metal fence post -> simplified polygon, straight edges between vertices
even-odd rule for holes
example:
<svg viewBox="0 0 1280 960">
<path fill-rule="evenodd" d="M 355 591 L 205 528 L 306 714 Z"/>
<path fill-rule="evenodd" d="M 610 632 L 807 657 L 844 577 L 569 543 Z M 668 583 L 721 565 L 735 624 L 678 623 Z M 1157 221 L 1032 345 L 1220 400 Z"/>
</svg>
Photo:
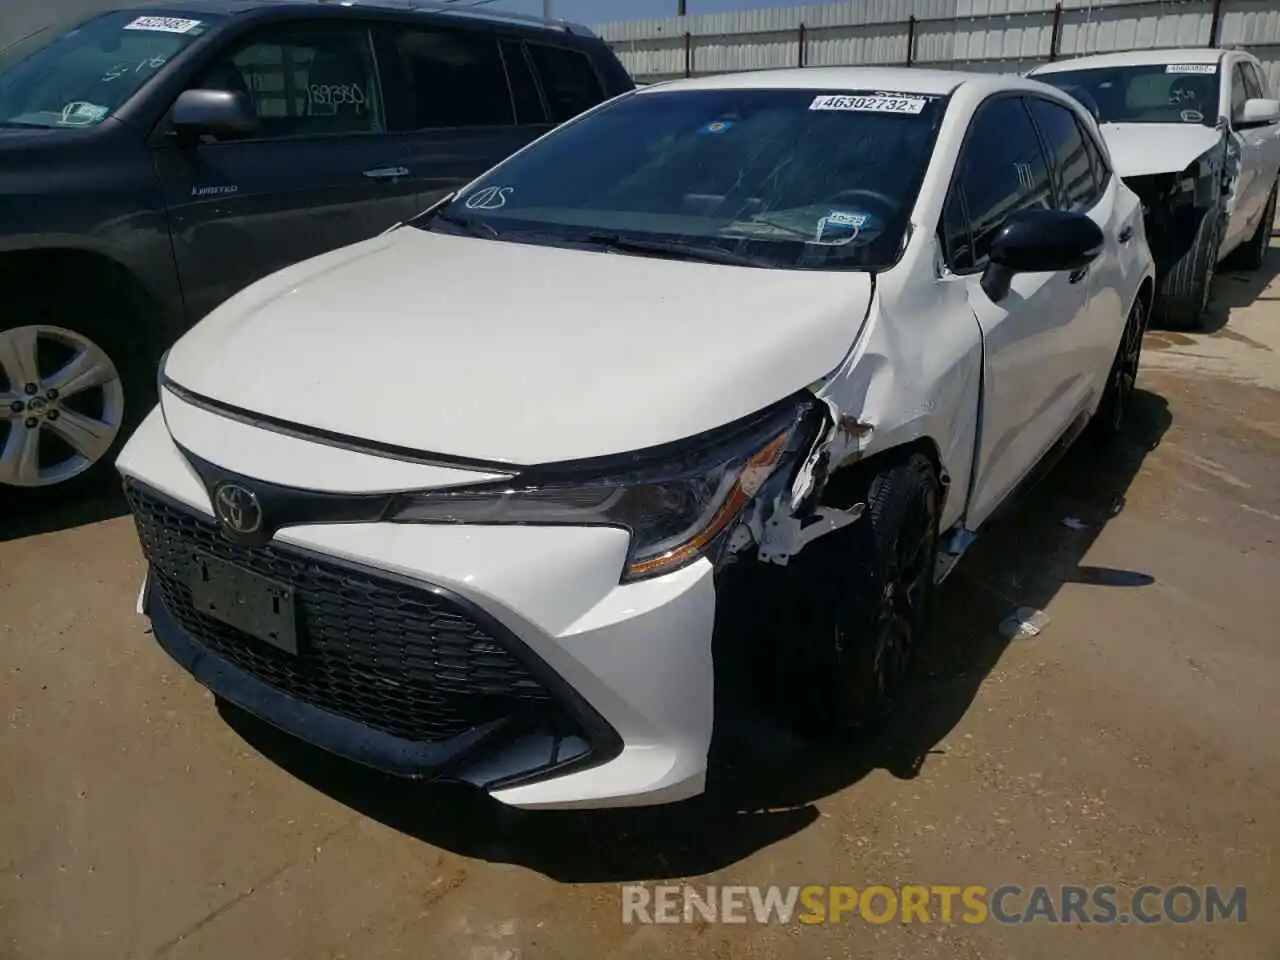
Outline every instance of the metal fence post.
<svg viewBox="0 0 1280 960">
<path fill-rule="evenodd" d="M 1054 8 L 1051 35 L 1051 42 L 1049 54 L 1049 60 L 1052 61 L 1056 59 L 1058 55 L 1060 47 L 1063 9 L 1062 3 L 1057 3 Z"/>
<path fill-rule="evenodd" d="M 798 33 L 798 66 L 803 68 L 806 64 L 806 47 L 807 33 L 805 24 L 803 22 L 799 24 Z"/>
<path fill-rule="evenodd" d="M 1207 46 L 1213 47 L 1218 46 L 1221 21 L 1221 16 L 1222 0 L 1214 0 L 1212 10 L 1210 28 L 1210 32 Z"/>
<path fill-rule="evenodd" d="M 909 17 L 908 24 L 906 66 L 912 66 L 914 61 L 917 17 L 914 14 Z"/>
<path fill-rule="evenodd" d="M 684 34 L 684 76 L 687 78 L 692 76 L 692 54 L 691 33 L 687 30 Z"/>
</svg>

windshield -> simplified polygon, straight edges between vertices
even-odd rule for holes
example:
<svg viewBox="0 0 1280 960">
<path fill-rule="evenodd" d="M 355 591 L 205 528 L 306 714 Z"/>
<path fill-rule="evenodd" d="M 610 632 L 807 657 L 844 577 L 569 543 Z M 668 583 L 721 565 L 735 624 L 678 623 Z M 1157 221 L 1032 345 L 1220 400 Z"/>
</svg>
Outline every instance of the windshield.
<svg viewBox="0 0 1280 960">
<path fill-rule="evenodd" d="M 425 229 L 466 231 L 496 239 L 536 243 L 585 244 L 637 255 L 672 256 L 798 269 L 868 269 L 896 261 L 945 105 L 945 99 L 915 94 L 802 90 L 733 89 L 634 93 L 571 122 L 503 164 L 419 226 Z"/>
<path fill-rule="evenodd" d="M 1050 72 L 1035 75 L 1034 79 L 1056 86 L 1084 103 L 1102 123 L 1192 123 L 1212 126 L 1218 121 L 1219 77 L 1217 64 L 1208 63 L 1185 64 L 1164 64 Z"/>
<path fill-rule="evenodd" d="M 70 128 L 97 125 L 118 108 L 161 67 L 205 31 L 217 17 L 153 9 L 146 12 L 118 11 L 94 18 L 66 32 L 26 58 L 8 65 L 0 78 L 0 126 Z"/>
</svg>

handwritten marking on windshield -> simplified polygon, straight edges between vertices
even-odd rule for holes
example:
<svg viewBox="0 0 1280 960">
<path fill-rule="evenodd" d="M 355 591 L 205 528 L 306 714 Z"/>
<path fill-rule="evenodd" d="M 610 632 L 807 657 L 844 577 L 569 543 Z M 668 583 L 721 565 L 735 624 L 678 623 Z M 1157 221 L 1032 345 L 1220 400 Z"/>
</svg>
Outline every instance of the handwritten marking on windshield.
<svg viewBox="0 0 1280 960">
<path fill-rule="evenodd" d="M 126 63 L 119 63 L 113 66 L 101 76 L 101 82 L 109 82 L 129 74 L 136 74 L 148 69 L 155 70 L 163 66 L 167 61 L 167 57 L 152 57 L 140 61 L 136 64 Z"/>
<path fill-rule="evenodd" d="M 502 208 L 506 203 L 508 198 L 514 190 L 512 186 L 500 187 L 493 186 L 480 189 L 468 197 L 465 202 L 465 206 L 469 209 L 494 210 Z"/>
</svg>

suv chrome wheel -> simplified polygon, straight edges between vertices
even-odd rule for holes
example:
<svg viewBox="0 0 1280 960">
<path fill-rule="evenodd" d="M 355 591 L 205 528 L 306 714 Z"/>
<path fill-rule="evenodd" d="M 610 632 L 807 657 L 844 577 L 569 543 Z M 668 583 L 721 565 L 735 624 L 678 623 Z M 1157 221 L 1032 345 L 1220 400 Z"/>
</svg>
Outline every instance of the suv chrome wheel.
<svg viewBox="0 0 1280 960">
<path fill-rule="evenodd" d="M 120 432 L 125 414 L 125 393 L 121 373 L 106 352 L 85 335 L 61 327 L 36 324 L 0 331 L 0 486 L 47 487 L 60 484 L 89 470 L 108 453 Z"/>
</svg>

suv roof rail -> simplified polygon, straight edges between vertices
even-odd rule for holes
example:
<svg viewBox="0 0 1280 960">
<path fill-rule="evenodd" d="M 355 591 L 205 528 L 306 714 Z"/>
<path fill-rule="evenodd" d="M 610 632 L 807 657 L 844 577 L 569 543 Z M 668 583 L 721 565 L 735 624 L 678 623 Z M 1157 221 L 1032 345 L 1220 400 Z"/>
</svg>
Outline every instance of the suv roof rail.
<svg viewBox="0 0 1280 960">
<path fill-rule="evenodd" d="M 524 25 L 537 26 L 560 31 L 577 36 L 596 38 L 596 34 L 588 27 L 563 20 L 555 19 L 550 20 L 534 15 L 503 11 L 490 11 L 474 5 L 465 5 L 447 0 L 410 0 L 410 9 L 457 15 L 471 18 Z"/>
</svg>

